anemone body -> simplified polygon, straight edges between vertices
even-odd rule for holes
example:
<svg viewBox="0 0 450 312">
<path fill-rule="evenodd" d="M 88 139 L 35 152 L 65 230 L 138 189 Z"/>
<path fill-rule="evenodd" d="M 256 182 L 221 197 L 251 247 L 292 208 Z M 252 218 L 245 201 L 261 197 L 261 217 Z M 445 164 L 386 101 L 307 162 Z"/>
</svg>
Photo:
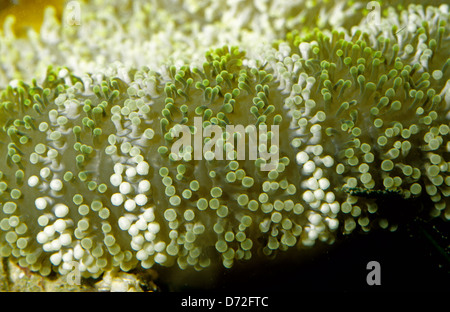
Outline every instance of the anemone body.
<svg viewBox="0 0 450 312">
<path fill-rule="evenodd" d="M 65 67 L 49 67 L 42 81 L 12 81 L 1 93 L 0 159 L 4 163 L 0 175 L 0 256 L 15 258 L 20 265 L 47 275 L 53 270 L 67 275 L 75 264 L 86 278 L 117 268 L 126 271 L 136 267 L 150 268 L 158 265 L 202 269 L 219 264 L 229 268 L 237 261 L 270 256 L 292 248 L 314 245 L 318 241 L 332 243 L 338 234 L 379 227 L 395 229 L 396 225 L 381 214 L 377 199 L 393 195 L 406 199 L 427 198 L 430 216 L 450 219 L 450 175 L 449 110 L 450 106 L 448 13 L 442 8 L 429 7 L 426 12 L 429 23 L 420 21 L 422 7 L 410 6 L 408 14 L 398 15 L 392 10 L 379 26 L 362 24 L 351 32 L 316 30 L 306 33 L 293 32 L 271 46 L 248 55 L 240 48 L 225 46 L 207 51 L 204 60 L 151 68 L 116 64 L 105 70 L 83 74 Z M 251 129 L 279 127 L 279 145 L 258 146 L 258 152 L 270 150 L 278 153 L 279 161 L 272 170 L 263 170 L 266 159 L 237 159 L 237 146 L 230 148 L 224 136 L 218 144 L 229 152 L 223 160 L 213 158 L 206 152 L 200 160 L 193 157 L 195 146 L 173 153 L 180 125 L 187 126 L 192 134 L 214 125 L 225 131 L 228 125 L 242 125 Z M 413 24 L 407 32 L 398 32 L 399 27 L 390 25 L 396 16 L 396 22 Z M 201 143 L 206 146 L 211 138 L 206 134 Z M 245 140 L 245 151 L 250 151 L 250 141 Z"/>
</svg>

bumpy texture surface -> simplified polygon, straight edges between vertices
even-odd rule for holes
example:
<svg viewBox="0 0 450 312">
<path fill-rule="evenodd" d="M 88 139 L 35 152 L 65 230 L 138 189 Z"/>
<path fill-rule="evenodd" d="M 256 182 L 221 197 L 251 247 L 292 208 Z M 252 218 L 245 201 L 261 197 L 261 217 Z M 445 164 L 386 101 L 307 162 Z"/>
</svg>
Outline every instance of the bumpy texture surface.
<svg viewBox="0 0 450 312">
<path fill-rule="evenodd" d="M 152 33 L 157 39 L 173 41 L 188 34 L 190 48 L 183 50 L 184 42 L 165 46 L 156 39 L 141 41 L 151 21 L 140 9 L 159 5 L 138 2 L 117 1 L 117 6 L 108 6 L 94 17 L 90 15 L 101 0 L 83 6 L 80 28 L 48 27 L 57 22 L 49 17 L 43 27 L 46 36 L 23 39 L 1 38 L 12 46 L 5 58 L 18 57 L 17 67 L 3 70 L 3 84 L 17 77 L 1 93 L 0 158 L 4 164 L 0 174 L 0 256 L 16 258 L 19 264 L 47 276 L 53 269 L 67 275 L 75 264 L 85 277 L 96 276 L 115 267 L 127 271 L 138 266 L 149 268 L 159 265 L 201 269 L 220 263 L 229 268 L 237 261 L 274 255 L 280 250 L 313 245 L 318 240 L 332 244 L 337 234 L 380 227 L 395 229 L 379 212 L 377 199 L 386 196 L 426 199 L 430 216 L 450 219 L 450 145 L 449 138 L 450 78 L 448 7 L 409 6 L 403 10 L 387 9 L 379 24 L 369 23 L 360 16 L 363 6 L 356 4 L 322 4 L 326 12 L 345 12 L 339 22 L 330 19 L 330 25 L 314 21 L 322 30 L 294 31 L 304 20 L 296 7 L 281 7 L 269 16 L 242 2 L 230 4 L 221 19 L 214 16 L 215 8 L 212 4 L 204 9 L 192 4 L 189 10 L 171 14 L 167 7 L 159 7 L 160 12 L 167 12 L 166 28 Z M 191 148 L 178 155 L 170 153 L 180 125 L 188 125 L 193 133 L 212 124 L 225 129 L 226 125 L 262 126 L 280 126 L 279 146 L 270 151 L 279 153 L 280 160 L 275 169 L 268 171 L 261 170 L 264 160 L 216 160 L 206 153 L 202 160 L 195 160 Z M 228 30 L 220 40 L 241 45 L 208 49 L 221 42 L 203 40 L 194 29 L 204 23 L 217 30 L 233 12 L 249 12 Z M 31 46 L 38 53 L 22 58 L 18 53 L 26 53 L 23 46 Z M 299 1 L 298 6 L 310 13 L 319 8 Z M 83 29 L 94 29 L 94 34 L 79 36 Z M 201 127 L 195 127 L 194 117 L 202 117 Z M 279 21 L 283 16 L 292 16 L 285 25 Z M 201 59 L 197 49 L 209 50 Z M 199 32 L 212 40 L 205 27 Z M 170 55 L 167 65 L 161 65 L 165 55 Z M 125 62 L 107 66 L 113 59 Z M 278 31 L 287 35 L 277 41 Z M 193 20 L 177 27 L 181 20 Z M 345 26 L 353 20 L 355 27 Z M 32 80 L 43 75 L 44 80 Z"/>
</svg>

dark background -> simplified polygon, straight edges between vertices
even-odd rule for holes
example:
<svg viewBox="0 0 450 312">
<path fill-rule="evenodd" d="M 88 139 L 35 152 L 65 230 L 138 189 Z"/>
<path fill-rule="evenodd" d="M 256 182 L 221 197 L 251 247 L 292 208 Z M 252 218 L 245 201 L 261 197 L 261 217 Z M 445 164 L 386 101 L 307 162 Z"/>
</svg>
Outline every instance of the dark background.
<svg viewBox="0 0 450 312">
<path fill-rule="evenodd" d="M 445 221 L 438 219 L 428 221 L 417 219 L 410 223 L 402 225 L 394 232 L 379 229 L 359 235 L 355 234 L 339 237 L 333 245 L 318 244 L 312 248 L 277 255 L 273 260 L 264 259 L 259 262 L 252 259 L 246 263 L 239 263 L 229 270 L 225 270 L 214 277 L 206 271 L 203 275 L 188 275 L 183 279 L 183 273 L 177 274 L 178 285 L 173 283 L 173 276 L 168 276 L 162 270 L 157 283 L 163 291 L 202 291 L 206 290 L 242 292 L 277 291 L 301 291 L 312 292 L 329 291 L 333 292 L 362 291 L 450 291 L 450 262 L 449 257 L 450 243 L 447 236 L 449 232 Z M 381 267 L 381 286 L 368 286 L 366 280 L 367 275 L 371 270 L 366 269 L 367 263 L 374 260 L 379 262 Z"/>
</svg>

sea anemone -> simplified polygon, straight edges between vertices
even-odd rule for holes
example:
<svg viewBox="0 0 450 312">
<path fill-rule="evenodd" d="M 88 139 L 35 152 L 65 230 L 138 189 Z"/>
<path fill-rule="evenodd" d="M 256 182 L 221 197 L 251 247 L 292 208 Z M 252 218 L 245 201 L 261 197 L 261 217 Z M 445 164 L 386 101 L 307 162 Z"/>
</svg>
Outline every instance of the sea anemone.
<svg viewBox="0 0 450 312">
<path fill-rule="evenodd" d="M 144 15 L 128 24 L 112 22 L 111 17 L 120 15 L 110 5 L 95 19 L 88 10 L 82 23 L 98 25 L 94 36 L 106 36 L 108 40 L 85 45 L 89 35 L 76 40 L 72 27 L 60 32 L 48 29 L 50 34 L 43 43 L 32 30 L 28 39 L 2 37 L 1 41 L 11 40 L 12 49 L 5 57 L 13 68 L 2 71 L 5 86 L 1 92 L 0 139 L 0 158 L 3 163 L 0 174 L 0 256 L 13 258 L 20 265 L 47 277 L 53 270 L 63 275 L 70 273 L 76 264 L 83 277 L 98 277 L 105 271 L 164 266 L 200 270 L 220 264 L 229 269 L 235 262 L 260 257 L 274 257 L 277 253 L 302 246 L 312 246 L 318 241 L 332 244 L 338 235 L 382 227 L 394 230 L 399 225 L 379 203 L 388 198 L 419 199 L 426 203 L 428 216 L 450 220 L 450 113 L 450 75 L 448 6 L 426 7 L 412 5 L 400 11 L 390 7 L 376 26 L 364 20 L 350 29 L 338 25 L 328 28 L 316 21 L 318 28 L 301 31 L 290 28 L 279 38 L 257 33 L 254 24 L 251 35 L 260 46 L 253 48 L 249 42 L 208 49 L 202 60 L 190 49 L 182 58 L 166 49 L 171 57 L 166 63 L 142 65 L 153 56 L 151 46 L 162 49 L 159 41 L 138 41 L 148 20 Z M 205 131 L 211 125 L 226 132 L 222 137 L 203 136 L 200 147 L 208 145 L 226 151 L 226 158 L 216 159 L 211 150 L 195 159 L 195 145 L 173 152 L 182 127 L 189 129 L 187 135 Z M 258 137 L 258 152 L 279 156 L 274 168 L 264 170 L 268 157 L 238 158 L 238 145 L 246 135 Z M 10 60 L 25 44 L 40 52 L 24 59 L 25 64 L 40 59 L 28 69 Z M 124 41 L 125 49 L 119 44 L 124 35 L 107 32 L 112 27 L 136 36 L 135 41 Z M 238 134 L 229 141 L 226 131 L 229 125 L 243 125 L 247 131 Z M 221 40 L 234 42 L 237 35 L 231 30 Z M 94 50 L 114 47 L 110 53 L 96 54 Z M 145 4 L 135 1 L 134 14 Z M 107 66 L 111 58 L 124 61 Z M 245 140 L 245 150 L 250 151 L 251 140 Z M 208 17 L 212 6 L 202 11 Z M 266 130 L 257 136 L 254 130 Z M 48 16 L 47 23 L 57 22 Z M 196 50 L 205 46 L 195 43 Z"/>
</svg>

